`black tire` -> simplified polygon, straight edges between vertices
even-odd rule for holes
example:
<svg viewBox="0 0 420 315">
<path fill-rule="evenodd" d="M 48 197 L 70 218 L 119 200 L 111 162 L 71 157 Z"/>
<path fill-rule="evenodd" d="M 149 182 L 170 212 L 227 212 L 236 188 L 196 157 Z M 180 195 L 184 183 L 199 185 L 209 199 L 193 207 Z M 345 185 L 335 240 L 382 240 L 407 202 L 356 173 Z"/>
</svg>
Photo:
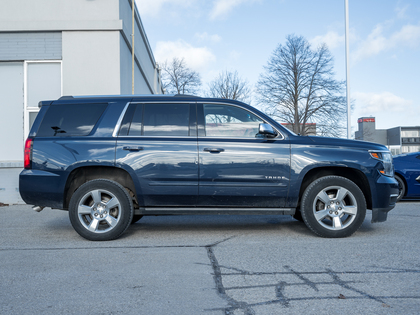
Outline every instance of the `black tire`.
<svg viewBox="0 0 420 315">
<path fill-rule="evenodd" d="M 308 228 L 321 237 L 335 238 L 348 237 L 358 230 L 364 221 L 366 214 L 366 203 L 365 198 L 361 190 L 355 183 L 343 177 L 337 176 L 326 176 L 318 179 L 311 183 L 306 189 L 302 197 L 301 204 L 301 213 L 304 221 Z"/>
<path fill-rule="evenodd" d="M 104 241 L 116 239 L 124 233 L 132 221 L 133 217 L 133 208 L 132 201 L 127 191 L 118 183 L 110 180 L 102 179 L 97 179 L 88 182 L 80 186 L 75 192 L 71 198 L 69 206 L 69 217 L 72 225 L 76 232 L 87 240 L 96 241 Z"/>
<path fill-rule="evenodd" d="M 397 181 L 399 186 L 399 190 L 397 200 L 398 203 L 404 196 L 406 191 L 406 186 L 404 181 L 400 176 L 396 175 L 395 174 L 395 178 Z"/>
<path fill-rule="evenodd" d="M 132 219 L 131 224 L 134 224 L 140 220 L 143 216 L 143 215 L 134 214 Z"/>
</svg>

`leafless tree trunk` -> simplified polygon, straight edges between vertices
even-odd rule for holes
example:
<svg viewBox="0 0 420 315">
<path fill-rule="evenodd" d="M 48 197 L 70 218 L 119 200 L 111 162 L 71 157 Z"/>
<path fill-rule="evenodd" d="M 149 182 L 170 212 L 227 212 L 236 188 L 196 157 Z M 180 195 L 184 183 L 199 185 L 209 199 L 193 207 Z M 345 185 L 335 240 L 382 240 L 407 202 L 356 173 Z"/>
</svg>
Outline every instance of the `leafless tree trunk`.
<svg viewBox="0 0 420 315">
<path fill-rule="evenodd" d="M 208 96 L 210 97 L 230 99 L 237 100 L 248 103 L 250 102 L 251 92 L 248 81 L 244 80 L 239 76 L 237 71 L 233 72 L 226 71 L 221 73 L 216 79 L 209 83 L 209 89 Z"/>
<path fill-rule="evenodd" d="M 188 68 L 184 59 L 174 58 L 168 63 L 166 60 L 162 65 L 162 79 L 163 87 L 166 91 L 166 93 L 173 94 L 194 94 L 198 93 L 201 86 L 201 78 L 199 73 Z"/>
<path fill-rule="evenodd" d="M 285 45 L 279 45 L 269 60 L 264 73 L 260 75 L 257 87 L 259 103 L 263 110 L 280 121 L 292 124 L 294 132 L 302 135 L 306 134 L 306 123 L 316 123 L 321 135 L 340 136 L 345 130 L 344 126 L 346 109 L 346 102 L 344 94 L 344 83 L 334 79 L 333 60 L 326 44 L 319 46 L 316 50 L 312 50 L 307 40 L 290 34 Z"/>
</svg>

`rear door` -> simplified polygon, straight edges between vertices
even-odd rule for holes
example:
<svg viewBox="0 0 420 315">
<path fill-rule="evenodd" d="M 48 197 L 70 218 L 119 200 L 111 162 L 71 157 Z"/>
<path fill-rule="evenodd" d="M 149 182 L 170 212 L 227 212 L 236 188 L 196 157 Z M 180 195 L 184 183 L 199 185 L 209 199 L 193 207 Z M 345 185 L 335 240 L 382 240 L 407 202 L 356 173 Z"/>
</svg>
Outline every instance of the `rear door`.
<svg viewBox="0 0 420 315">
<path fill-rule="evenodd" d="M 290 174 L 290 143 L 281 133 L 275 138 L 266 138 L 258 134 L 259 124 L 264 123 L 262 119 L 248 110 L 238 106 L 227 104 L 199 104 L 198 108 L 199 126 L 198 132 L 199 156 L 199 205 L 204 206 L 239 207 L 254 207 L 271 208 L 284 207 L 287 196 Z"/>
<path fill-rule="evenodd" d="M 122 123 L 117 142 L 116 157 L 116 164 L 135 174 L 140 184 L 137 194 L 140 205 L 149 207 L 158 206 L 188 206 L 196 204 L 198 193 L 198 160 L 196 122 L 196 105 L 185 103 L 167 103 L 163 104 L 147 103 L 143 104 L 130 104 Z"/>
</svg>

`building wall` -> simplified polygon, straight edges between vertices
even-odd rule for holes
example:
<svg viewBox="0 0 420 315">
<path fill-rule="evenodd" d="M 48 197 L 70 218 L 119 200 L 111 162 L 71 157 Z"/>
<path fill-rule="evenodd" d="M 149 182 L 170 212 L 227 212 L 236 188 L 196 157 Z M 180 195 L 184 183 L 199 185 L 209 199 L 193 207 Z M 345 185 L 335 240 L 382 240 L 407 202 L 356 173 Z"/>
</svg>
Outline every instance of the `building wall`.
<svg viewBox="0 0 420 315">
<path fill-rule="evenodd" d="M 1 146 L 0 155 L 0 201 L 7 204 L 11 201 L 16 202 L 21 202 L 19 194 L 17 190 L 18 184 L 16 175 L 22 169 L 23 165 L 22 157 L 23 153 L 23 136 L 24 131 L 23 124 L 23 116 L 24 106 L 23 91 L 24 87 L 23 83 L 24 73 L 24 69 L 23 62 L 12 62 L 0 63 L 0 108 L 1 112 L 0 119 L 0 142 Z"/>
<path fill-rule="evenodd" d="M 375 143 L 383 144 L 384 145 L 388 145 L 388 143 L 387 130 L 386 130 L 380 129 L 382 130 L 376 130 L 374 140 Z"/>
<path fill-rule="evenodd" d="M 23 62 L 10 62 L 4 63 L 0 62 L 0 107 L 1 111 L 0 120 L 0 141 L 1 145 L 0 156 L 0 163 L 6 163 L 22 161 L 24 132 L 23 123 L 24 100 L 23 96 L 24 84 L 24 69 Z"/>
<path fill-rule="evenodd" d="M 131 0 L 15 0 L 1 6 L 0 18 L 0 146 L 5 149 L 0 150 L 0 202 L 8 204 L 22 202 L 18 190 L 18 176 L 23 167 L 23 146 L 31 125 L 39 109 L 37 105 L 40 100 L 55 99 L 65 95 L 131 94 L 131 75 L 132 71 L 131 54 Z M 135 94 L 161 94 L 162 90 L 154 58 L 138 13 L 136 9 L 135 38 Z"/>
<path fill-rule="evenodd" d="M 121 77 L 120 86 L 120 94 L 125 95 L 132 94 L 132 65 L 131 46 L 127 45 L 127 44 L 123 36 L 120 36 L 120 53 L 121 57 L 120 62 L 120 79 Z M 153 88 L 153 85 L 149 84 L 144 79 L 144 75 L 137 65 L 135 68 L 135 76 L 134 80 L 135 84 L 135 94 L 150 94 L 154 91 L 159 90 Z"/>
<path fill-rule="evenodd" d="M 96 31 L 92 32 L 74 31 L 63 31 L 63 95 L 98 95 L 103 94 L 107 95 L 120 94 L 120 66 L 119 31 Z"/>
<path fill-rule="evenodd" d="M 400 146 L 401 144 L 401 127 L 394 127 L 396 128 L 391 128 L 387 130 L 387 136 L 389 145 L 393 145 Z"/>
<path fill-rule="evenodd" d="M 0 10 L 0 32 L 12 33 L 10 37 L 40 36 L 42 35 L 30 35 L 30 32 L 41 32 L 46 35 L 50 32 L 63 32 L 63 37 L 65 32 L 91 32 L 100 31 L 119 32 L 124 41 L 116 40 L 114 35 L 110 41 L 114 41 L 113 45 L 120 47 L 119 56 L 125 56 L 129 54 L 125 51 L 129 50 L 130 58 L 124 58 L 124 64 L 120 64 L 119 76 L 122 80 L 118 81 L 119 91 L 111 94 L 126 94 L 126 81 L 131 81 L 131 47 L 132 19 L 131 0 L 15 0 L 10 2 Z M 135 93 L 162 94 L 162 89 L 158 76 L 155 61 L 137 10 L 135 10 L 135 52 L 136 56 L 135 77 Z M 34 46 L 24 50 L 30 54 L 14 59 L 0 59 L 1 60 L 20 60 L 59 59 L 59 52 L 52 56 L 43 55 L 39 57 L 29 52 L 35 52 Z M 60 46 L 59 38 L 54 38 L 56 47 Z M 97 89 L 97 82 L 92 80 L 92 85 Z M 44 46 L 50 44 L 47 39 L 44 39 Z M 38 41 L 39 47 L 42 51 L 42 46 Z M 125 41 L 126 48 L 121 45 Z M 108 41 L 107 47 L 112 44 Z M 107 53 L 104 49 L 101 53 Z M 64 93 L 68 93 L 66 87 Z M 70 68 L 63 64 L 66 69 Z M 114 59 L 107 62 L 113 62 Z M 100 57 L 103 61 L 105 58 Z M 131 87 L 129 93 L 131 94 Z"/>
<path fill-rule="evenodd" d="M 95 24 L 95 29 L 102 29 L 112 21 L 119 22 L 119 0 L 102 0 L 98 1 L 92 0 L 14 0 L 12 1 L 7 1 L 7 5 L 2 5 L 0 12 L 0 30 L 26 31 L 51 30 L 65 30 L 92 29 Z"/>
<path fill-rule="evenodd" d="M 136 66 L 135 69 L 135 94 L 139 94 L 162 93 L 162 89 L 158 78 L 156 75 L 156 63 L 143 26 L 136 8 L 135 21 L 134 41 L 135 59 Z M 126 57 L 121 58 L 121 94 L 131 94 L 132 68 L 131 56 L 132 46 L 132 17 L 131 0 L 120 1 L 119 14 L 119 18 L 123 21 L 122 26 L 120 46 L 120 50 L 121 55 Z M 129 88 L 127 91 L 127 85 Z"/>
<path fill-rule="evenodd" d="M 61 32 L 55 32 L 15 33 L 10 32 L 6 33 L 0 33 L 0 60 L 3 61 L 30 60 L 57 59 L 61 59 L 62 48 L 61 37 Z"/>
</svg>

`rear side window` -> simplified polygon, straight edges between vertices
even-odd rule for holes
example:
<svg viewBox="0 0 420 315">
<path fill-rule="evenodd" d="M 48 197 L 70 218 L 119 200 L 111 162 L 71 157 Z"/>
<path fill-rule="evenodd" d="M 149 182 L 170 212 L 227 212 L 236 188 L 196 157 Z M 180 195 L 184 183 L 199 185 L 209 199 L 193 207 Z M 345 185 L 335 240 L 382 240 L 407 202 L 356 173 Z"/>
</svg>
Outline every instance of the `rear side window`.
<svg viewBox="0 0 420 315">
<path fill-rule="evenodd" d="M 135 109 L 131 123 L 129 128 L 128 135 L 133 136 L 189 136 L 189 121 L 190 111 L 189 104 L 138 104 Z M 122 131 L 125 129 L 125 124 L 123 123 Z M 125 134 L 125 131 L 123 131 L 119 134 Z"/>
<path fill-rule="evenodd" d="M 50 106 L 43 119 L 37 133 L 37 137 L 53 137 L 57 136 L 61 137 L 72 136 L 84 136 L 89 135 L 93 128 L 96 124 L 107 106 L 107 104 L 68 104 L 64 105 L 54 105 Z"/>
</svg>

